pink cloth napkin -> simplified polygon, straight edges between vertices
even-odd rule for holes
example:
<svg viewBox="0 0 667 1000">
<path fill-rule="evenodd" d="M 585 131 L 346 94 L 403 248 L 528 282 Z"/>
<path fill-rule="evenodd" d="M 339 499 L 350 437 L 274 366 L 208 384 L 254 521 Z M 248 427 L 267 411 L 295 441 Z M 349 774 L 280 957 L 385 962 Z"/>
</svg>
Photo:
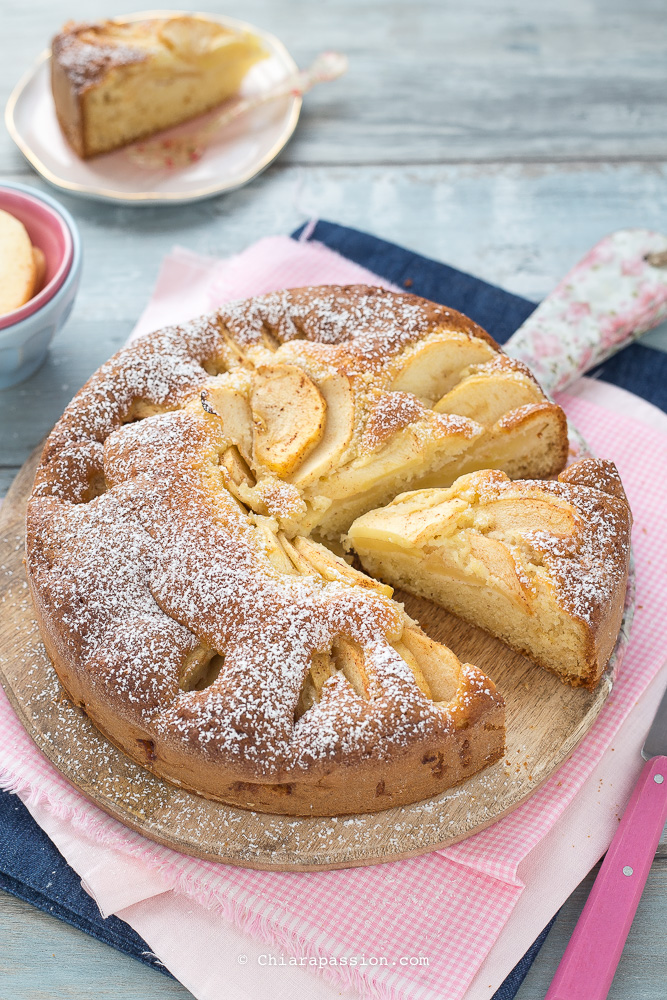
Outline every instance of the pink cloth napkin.
<svg viewBox="0 0 667 1000">
<path fill-rule="evenodd" d="M 456 1000 L 489 996 L 559 905 L 606 847 L 640 762 L 633 757 L 650 720 L 652 695 L 641 698 L 663 663 L 667 626 L 662 613 L 666 597 L 667 533 L 663 517 L 667 474 L 667 422 L 658 411 L 621 390 L 584 380 L 559 400 L 596 453 L 615 458 L 635 515 L 634 543 L 637 566 L 637 608 L 631 641 L 612 695 L 589 735 L 557 774 L 511 815 L 457 846 L 410 860 L 348 871 L 313 873 L 263 873 L 195 860 L 152 843 L 125 828 L 83 799 L 34 748 L 4 697 L 0 695 L 0 780 L 19 794 L 82 878 L 105 914 L 115 912 L 134 926 L 177 977 L 201 1000 L 256 998 L 270 990 L 280 998 L 306 988 L 317 1000 L 345 994 L 408 1000 Z M 276 237 L 264 240 L 229 261 L 214 261 L 179 250 L 165 260 L 154 297 L 140 321 L 134 335 L 209 309 L 225 300 L 285 287 L 326 282 L 382 282 L 324 247 Z M 271 965 L 269 957 L 282 955 L 286 965 Z"/>
</svg>

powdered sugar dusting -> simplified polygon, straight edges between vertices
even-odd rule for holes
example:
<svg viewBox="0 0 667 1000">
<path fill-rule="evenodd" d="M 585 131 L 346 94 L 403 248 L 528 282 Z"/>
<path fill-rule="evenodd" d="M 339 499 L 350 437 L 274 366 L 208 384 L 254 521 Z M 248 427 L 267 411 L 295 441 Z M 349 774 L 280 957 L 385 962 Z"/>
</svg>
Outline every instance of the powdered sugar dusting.
<svg viewBox="0 0 667 1000">
<path fill-rule="evenodd" d="M 75 89 L 79 92 L 99 81 L 113 68 L 131 65 L 145 61 L 148 53 L 131 44 L 124 44 L 122 40 L 110 37 L 112 25 L 108 22 L 96 24 L 74 24 L 66 25 L 64 31 L 54 38 L 52 46 L 54 58 L 64 71 Z"/>
<path fill-rule="evenodd" d="M 383 760 L 425 741 L 448 741 L 458 721 L 498 708 L 499 700 L 490 683 L 474 671 L 461 673 L 455 707 L 445 711 L 420 692 L 410 667 L 394 649 L 408 621 L 400 607 L 374 591 L 313 575 L 286 574 L 275 569 L 254 521 L 227 491 L 218 460 L 230 443 L 215 413 L 193 404 L 210 375 L 228 371 L 231 379 L 276 355 L 282 343 L 309 341 L 314 366 L 346 373 L 365 394 L 356 418 L 365 430 L 362 451 L 379 452 L 392 435 L 410 425 L 418 443 L 437 436 L 472 437 L 482 429 L 467 417 L 435 413 L 409 393 L 381 390 L 386 361 L 428 334 L 449 329 L 473 337 L 487 336 L 458 313 L 412 298 L 369 287 L 296 290 L 226 307 L 217 314 L 146 337 L 102 367 L 70 405 L 48 441 L 29 511 L 28 568 L 44 619 L 86 688 L 105 709 L 165 747 L 178 747 L 191 758 L 223 763 L 229 779 L 282 781 L 298 773 L 325 776 L 333 761 Z M 340 673 L 325 683 L 320 700 L 295 721 L 295 709 L 314 654 L 327 651 L 343 635 L 361 648 L 370 678 L 371 696 L 363 699 Z M 269 515 L 300 517 L 298 492 L 293 485 L 262 477 L 256 489 Z M 208 652 L 225 658 L 220 674 L 202 690 L 182 690 L 185 663 Z"/>
<path fill-rule="evenodd" d="M 617 591 L 626 586 L 632 517 L 617 471 L 611 462 L 587 459 L 573 466 L 560 476 L 560 481 L 522 481 L 514 483 L 498 472 L 491 477 L 485 472 L 472 477 L 483 502 L 506 496 L 510 498 L 537 497 L 546 493 L 562 501 L 575 514 L 573 532 L 563 535 L 544 529 L 535 529 L 524 532 L 523 538 L 534 556 L 543 564 L 564 608 L 591 628 L 598 628 L 614 602 Z M 528 554 L 517 547 L 515 553 L 516 571 L 521 572 L 523 558 Z M 524 581 L 530 588 L 530 578 Z"/>
<path fill-rule="evenodd" d="M 535 531 L 527 535 L 536 550 L 541 553 L 563 605 L 576 617 L 590 626 L 598 627 L 605 618 L 619 588 L 624 588 L 627 577 L 632 518 L 626 501 L 611 496 L 607 491 L 577 484 L 546 482 L 540 487 L 566 500 L 580 516 L 576 532 L 571 538 L 561 538 L 543 531 Z"/>
<path fill-rule="evenodd" d="M 199 425 L 182 411 L 159 415 L 120 429 L 107 440 L 105 470 L 111 489 L 87 504 L 74 505 L 54 499 L 32 506 L 28 528 L 43 544 L 30 547 L 30 575 L 72 656 L 80 660 L 101 695 L 118 710 L 135 704 L 144 722 L 166 740 L 182 739 L 224 759 L 230 769 L 239 764 L 239 775 L 274 778 L 330 757 L 365 752 L 381 738 L 380 759 L 418 733 L 445 733 L 451 724 L 444 714 L 420 694 L 405 663 L 387 641 L 401 634 L 405 618 L 397 605 L 370 591 L 308 577 L 290 577 L 274 572 L 254 539 L 251 521 L 224 491 L 213 498 L 203 489 L 199 469 L 188 464 L 186 456 L 199 454 L 208 444 L 204 420 Z M 366 703 L 350 692 L 336 700 L 332 692 L 304 720 L 294 724 L 295 707 L 312 652 L 327 649 L 340 633 L 362 645 L 377 685 L 377 697 Z M 184 659 L 200 643 L 225 655 L 224 672 L 206 691 L 179 692 L 179 670 Z M 56 544 L 44 544 L 46 523 Z M 178 444 L 180 463 L 172 462 Z"/>
<path fill-rule="evenodd" d="M 287 342 L 305 337 L 319 343 L 335 345 L 348 344 L 350 356 L 360 359 L 365 363 L 385 364 L 387 359 L 425 334 L 439 327 L 489 339 L 485 332 L 461 314 L 410 295 L 397 295 L 377 287 L 353 286 L 322 286 L 273 293 L 254 300 L 228 304 L 221 311 L 221 317 L 238 342 L 248 347 L 262 342 L 265 333 Z"/>
</svg>

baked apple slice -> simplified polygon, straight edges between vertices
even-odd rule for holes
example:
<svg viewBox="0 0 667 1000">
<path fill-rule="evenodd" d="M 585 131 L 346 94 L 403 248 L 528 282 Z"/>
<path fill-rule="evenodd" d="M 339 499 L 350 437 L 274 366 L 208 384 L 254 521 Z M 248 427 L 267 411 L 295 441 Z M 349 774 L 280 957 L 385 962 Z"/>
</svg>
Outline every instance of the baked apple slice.
<svg viewBox="0 0 667 1000">
<path fill-rule="evenodd" d="M 249 463 L 252 455 L 252 435 L 253 423 L 246 384 L 235 375 L 231 378 L 223 375 L 217 380 L 208 382 L 202 390 L 200 396 L 202 409 L 207 413 L 218 417 L 222 422 L 224 436 L 237 448 L 245 463 Z"/>
<path fill-rule="evenodd" d="M 428 406 L 432 406 L 459 381 L 463 371 L 472 365 L 484 364 L 496 356 L 496 352 L 485 340 L 447 331 L 440 340 L 434 338 L 408 349 L 401 355 L 400 366 L 388 388 L 397 391 L 410 392 Z"/>
<path fill-rule="evenodd" d="M 354 399 L 349 377 L 343 374 L 336 374 L 318 383 L 319 390 L 326 404 L 326 422 L 321 439 L 300 465 L 295 469 L 291 480 L 300 487 L 306 487 L 311 483 L 327 475 L 337 467 L 344 452 L 349 445 L 354 431 Z"/>
<path fill-rule="evenodd" d="M 482 368 L 467 376 L 434 405 L 435 412 L 454 414 L 468 417 L 486 426 L 490 426 L 505 414 L 522 406 L 541 402 L 544 398 L 541 388 L 526 374 L 509 368 L 489 371 Z"/>
<path fill-rule="evenodd" d="M 388 597 L 392 596 L 393 592 L 392 588 L 373 579 L 355 569 L 325 546 L 302 536 L 297 536 L 293 541 L 293 547 L 304 560 L 326 580 L 347 583 L 352 586 L 361 586 L 374 590 Z"/>
<path fill-rule="evenodd" d="M 253 422 L 253 453 L 256 462 L 279 476 L 287 476 L 297 467 L 319 442 L 323 436 L 326 417 L 326 402 L 316 386 L 301 369 L 293 365 L 266 365 L 258 368 L 254 376 L 251 399 Z"/>
</svg>

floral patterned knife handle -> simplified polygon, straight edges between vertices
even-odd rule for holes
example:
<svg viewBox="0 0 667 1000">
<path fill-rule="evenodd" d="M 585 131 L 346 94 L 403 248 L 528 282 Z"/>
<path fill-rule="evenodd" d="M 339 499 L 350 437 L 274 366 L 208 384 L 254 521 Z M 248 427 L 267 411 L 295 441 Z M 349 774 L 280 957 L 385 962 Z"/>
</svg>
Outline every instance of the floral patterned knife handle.
<svg viewBox="0 0 667 1000">
<path fill-rule="evenodd" d="M 615 232 L 603 239 L 574 267 L 504 346 L 507 353 L 527 364 L 548 394 L 559 390 L 667 318 L 667 236 L 647 230 L 629 229 Z"/>
</svg>

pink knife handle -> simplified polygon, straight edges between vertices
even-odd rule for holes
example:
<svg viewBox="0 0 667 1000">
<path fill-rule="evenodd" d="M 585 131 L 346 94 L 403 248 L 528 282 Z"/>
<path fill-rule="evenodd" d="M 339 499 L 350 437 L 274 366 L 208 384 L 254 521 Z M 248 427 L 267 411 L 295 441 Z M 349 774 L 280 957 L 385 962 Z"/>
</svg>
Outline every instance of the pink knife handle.
<svg viewBox="0 0 667 1000">
<path fill-rule="evenodd" d="M 642 771 L 629 802 L 547 994 L 544 1000 L 602 1000 L 606 998 L 643 890 L 667 816 L 667 756 L 658 756 L 648 761 Z"/>
</svg>

